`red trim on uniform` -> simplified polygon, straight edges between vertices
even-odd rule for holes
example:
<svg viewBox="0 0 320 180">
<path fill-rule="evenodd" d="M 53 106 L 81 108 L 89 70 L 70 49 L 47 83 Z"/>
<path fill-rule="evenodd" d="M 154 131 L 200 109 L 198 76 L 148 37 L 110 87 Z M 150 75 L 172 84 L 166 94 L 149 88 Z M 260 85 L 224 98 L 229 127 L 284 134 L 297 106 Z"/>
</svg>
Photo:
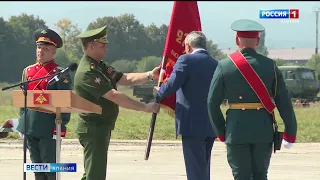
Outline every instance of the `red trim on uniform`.
<svg viewBox="0 0 320 180">
<path fill-rule="evenodd" d="M 218 137 L 222 143 L 223 142 L 225 141 L 225 136 L 221 135 L 219 136 L 218 134 Z"/>
<path fill-rule="evenodd" d="M 283 138 L 284 139 L 288 142 L 293 143 L 296 141 L 296 136 L 291 136 L 289 135 L 285 132 L 284 131 Z"/>
<path fill-rule="evenodd" d="M 268 92 L 266 87 L 263 82 L 255 71 L 242 54 L 241 52 L 237 51 L 229 56 L 232 61 L 238 69 L 242 75 L 249 84 L 258 97 L 265 108 L 270 114 L 275 108 L 276 107 L 271 98 Z"/>
<path fill-rule="evenodd" d="M 250 38 L 254 38 L 259 37 L 259 32 L 257 31 L 237 31 L 237 36 L 239 37 Z"/>
<path fill-rule="evenodd" d="M 34 65 L 26 69 L 26 74 L 29 80 L 37 79 L 38 78 L 54 74 L 56 73 L 53 71 L 58 65 L 54 62 L 53 61 L 47 64 L 43 67 L 39 65 Z M 36 81 L 29 83 L 28 90 L 46 90 L 47 85 L 50 79 L 51 78 L 46 78 L 48 79 L 44 79 L 37 81 Z M 30 79 L 29 78 L 30 76 Z"/>
</svg>

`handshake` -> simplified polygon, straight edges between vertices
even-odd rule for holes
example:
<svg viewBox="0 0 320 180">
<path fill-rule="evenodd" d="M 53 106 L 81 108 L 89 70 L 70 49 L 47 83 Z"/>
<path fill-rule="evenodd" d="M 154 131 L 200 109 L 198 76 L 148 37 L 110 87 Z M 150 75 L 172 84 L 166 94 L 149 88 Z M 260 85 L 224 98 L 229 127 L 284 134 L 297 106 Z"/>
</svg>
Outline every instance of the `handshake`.
<svg viewBox="0 0 320 180">
<path fill-rule="evenodd" d="M 150 103 L 146 104 L 145 103 L 145 107 L 143 111 L 149 113 L 159 113 L 160 109 L 160 104 L 153 102 Z M 154 97 L 156 97 L 156 94 L 159 89 L 159 87 L 154 87 L 153 92 Z"/>
<path fill-rule="evenodd" d="M 160 109 L 160 104 L 154 102 L 150 102 L 152 103 L 144 104 L 144 106 L 143 111 L 147 113 L 159 113 Z"/>
</svg>

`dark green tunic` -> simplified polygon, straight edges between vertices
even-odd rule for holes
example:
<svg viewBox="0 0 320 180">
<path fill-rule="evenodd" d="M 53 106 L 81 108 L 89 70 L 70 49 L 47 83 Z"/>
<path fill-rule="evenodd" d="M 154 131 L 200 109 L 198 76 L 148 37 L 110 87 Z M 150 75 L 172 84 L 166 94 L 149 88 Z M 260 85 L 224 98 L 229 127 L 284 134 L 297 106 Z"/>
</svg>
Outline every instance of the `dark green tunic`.
<svg viewBox="0 0 320 180">
<path fill-rule="evenodd" d="M 79 119 L 77 127 L 77 132 L 79 136 L 79 142 L 84 148 L 84 165 L 85 171 L 82 180 L 104 180 L 106 175 L 106 171 L 107 155 L 111 132 L 114 129 L 116 120 L 119 112 L 119 106 L 116 104 L 102 97 L 106 93 L 112 89 L 116 89 L 116 83 L 120 80 L 123 75 L 123 73 L 115 71 L 113 67 L 110 66 L 102 61 L 98 62 L 86 55 L 84 55 L 79 64 L 74 80 L 74 89 L 76 94 L 102 107 L 102 115 L 91 113 L 83 113 L 79 114 Z"/>
<path fill-rule="evenodd" d="M 226 122 L 221 111 L 220 106 L 223 100 L 227 99 L 229 103 L 259 103 L 260 101 L 257 96 L 232 61 L 228 57 L 220 62 L 214 74 L 208 96 L 208 109 L 210 118 L 214 129 L 218 136 L 224 137 L 228 148 L 228 161 L 233 170 L 233 174 L 237 180 L 248 180 L 252 171 L 255 180 L 266 179 L 266 175 L 272 151 L 273 131 L 272 117 L 264 108 L 260 109 L 228 109 L 226 115 L 227 115 Z M 271 97 L 273 97 L 276 105 L 285 124 L 285 132 L 290 136 L 296 136 L 297 128 L 297 123 L 291 100 L 282 75 L 280 71 L 273 60 L 259 54 L 253 49 L 245 48 L 241 52 L 260 77 L 267 89 Z M 275 84 L 277 78 L 277 87 Z"/>
</svg>

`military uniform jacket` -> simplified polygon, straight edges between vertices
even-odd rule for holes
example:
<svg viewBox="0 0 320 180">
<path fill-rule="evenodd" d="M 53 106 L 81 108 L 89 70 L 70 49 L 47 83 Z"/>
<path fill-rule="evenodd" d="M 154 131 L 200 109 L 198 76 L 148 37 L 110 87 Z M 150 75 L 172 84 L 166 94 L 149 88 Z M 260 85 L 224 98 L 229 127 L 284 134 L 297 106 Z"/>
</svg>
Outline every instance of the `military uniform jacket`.
<svg viewBox="0 0 320 180">
<path fill-rule="evenodd" d="M 114 68 L 102 61 L 99 62 L 88 56 L 84 55 L 80 62 L 75 75 L 74 82 L 74 89 L 76 94 L 102 107 L 102 113 L 101 115 L 93 113 L 79 113 L 80 120 L 89 123 L 95 123 L 108 126 L 109 129 L 114 129 L 115 124 L 119 111 L 119 106 L 113 102 L 106 99 L 102 96 L 106 93 L 112 89 L 117 89 L 116 83 L 120 80 L 123 75 L 123 73 L 116 71 Z"/>
<path fill-rule="evenodd" d="M 29 109 L 27 109 L 27 130 L 26 134 L 32 136 L 41 138 L 42 137 L 52 137 L 54 128 L 56 128 L 55 119 L 56 121 L 56 115 L 37 111 Z M 30 80 L 54 74 L 64 69 L 60 67 L 53 61 L 51 61 L 43 66 L 37 63 L 29 66 L 24 69 L 22 75 L 22 81 Z M 28 90 L 71 90 L 71 79 L 69 75 L 52 85 L 48 85 L 50 78 L 44 79 L 37 81 L 29 83 Z M 20 114 L 19 123 L 17 129 L 19 132 L 24 133 L 24 125 L 25 121 L 24 116 L 24 108 L 20 108 Z M 66 131 L 66 125 L 70 120 L 70 113 L 62 113 L 61 116 L 62 122 L 61 129 Z"/>
<path fill-rule="evenodd" d="M 220 61 L 214 74 L 208 96 L 208 109 L 210 118 L 215 131 L 217 135 L 225 137 L 226 143 L 236 143 L 240 144 L 245 143 L 267 143 L 273 141 L 273 122 L 271 114 L 265 108 L 249 109 L 227 109 L 225 122 L 220 106 L 224 99 L 228 99 L 228 104 L 235 103 L 259 103 L 260 101 L 255 93 L 234 64 L 231 59 L 227 58 Z M 285 132 L 290 136 L 296 136 L 297 127 L 295 114 L 293 108 L 283 77 L 280 71 L 273 60 L 259 54 L 253 49 L 245 48 L 241 50 L 241 52 L 259 76 L 266 87 L 270 95 L 274 100 L 278 110 L 285 125 Z"/>
</svg>

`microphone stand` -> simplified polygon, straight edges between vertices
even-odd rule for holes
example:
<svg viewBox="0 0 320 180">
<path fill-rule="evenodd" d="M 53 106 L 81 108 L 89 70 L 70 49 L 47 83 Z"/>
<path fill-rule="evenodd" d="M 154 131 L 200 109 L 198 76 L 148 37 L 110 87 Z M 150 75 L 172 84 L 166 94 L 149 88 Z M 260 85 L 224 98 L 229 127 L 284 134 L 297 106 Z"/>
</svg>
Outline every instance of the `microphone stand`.
<svg viewBox="0 0 320 180">
<path fill-rule="evenodd" d="M 22 90 L 24 95 L 24 134 L 23 132 L 24 136 L 23 135 L 24 139 L 23 146 L 24 156 L 23 173 L 23 180 L 26 180 L 26 172 L 24 172 L 24 165 L 26 162 L 26 146 L 27 142 L 26 141 L 27 123 L 27 114 L 26 116 L 27 110 L 27 95 L 28 87 L 29 83 L 36 81 L 38 81 L 43 79 L 50 78 L 61 74 L 63 73 L 59 72 L 52 75 L 46 76 L 39 78 L 31 80 L 26 80 L 28 81 L 23 82 L 10 86 L 2 88 L 2 92 L 3 91 L 19 86 Z"/>
</svg>

